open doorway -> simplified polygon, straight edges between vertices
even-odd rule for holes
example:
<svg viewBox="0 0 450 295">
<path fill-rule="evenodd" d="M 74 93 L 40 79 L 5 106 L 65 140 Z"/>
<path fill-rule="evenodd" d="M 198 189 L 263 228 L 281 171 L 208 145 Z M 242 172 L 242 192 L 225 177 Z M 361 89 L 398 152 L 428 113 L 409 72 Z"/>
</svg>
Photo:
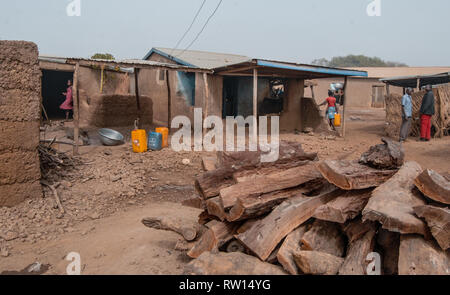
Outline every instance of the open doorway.
<svg viewBox="0 0 450 295">
<path fill-rule="evenodd" d="M 45 109 L 47 115 L 50 120 L 56 120 L 65 119 L 65 111 L 58 107 L 65 101 L 65 96 L 62 94 L 67 91 L 67 81 L 69 80 L 73 81 L 73 72 L 60 71 L 46 70 L 42 70 L 42 102 Z M 44 112 L 41 116 L 46 119 Z"/>
<path fill-rule="evenodd" d="M 224 119 L 229 116 L 235 117 L 238 116 L 238 97 L 239 77 L 224 77 L 223 84 L 223 117 Z"/>
</svg>

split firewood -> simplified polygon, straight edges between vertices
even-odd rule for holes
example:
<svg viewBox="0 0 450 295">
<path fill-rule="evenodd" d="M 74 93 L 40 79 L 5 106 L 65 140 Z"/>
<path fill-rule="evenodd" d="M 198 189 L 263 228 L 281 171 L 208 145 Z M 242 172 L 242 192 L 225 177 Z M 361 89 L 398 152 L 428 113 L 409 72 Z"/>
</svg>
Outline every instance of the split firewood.
<svg viewBox="0 0 450 295">
<path fill-rule="evenodd" d="M 182 201 L 182 205 L 188 207 L 205 210 L 206 208 L 206 206 L 204 201 L 200 196 L 196 196 L 186 200 Z"/>
<path fill-rule="evenodd" d="M 348 242 L 351 243 L 359 239 L 364 236 L 367 232 L 375 228 L 375 223 L 371 221 L 366 221 L 364 222 L 359 218 L 348 222 L 342 226 L 342 230 L 346 235 L 348 239 Z"/>
<path fill-rule="evenodd" d="M 257 223 L 264 218 L 257 218 L 255 219 L 251 219 L 246 221 L 237 229 L 236 234 L 241 234 L 245 232 L 251 228 Z"/>
<path fill-rule="evenodd" d="M 378 186 L 382 184 L 395 174 L 398 170 L 378 170 L 358 163 L 354 161 L 353 162 L 341 160 L 342 161 L 332 160 L 327 160 L 322 162 L 318 165 L 318 169 L 327 180 L 331 183 L 342 189 L 347 190 L 364 189 Z"/>
<path fill-rule="evenodd" d="M 300 274 L 299 270 L 295 262 L 293 254 L 301 250 L 300 245 L 300 241 L 301 239 L 308 229 L 308 225 L 302 225 L 287 236 L 280 248 L 277 254 L 278 261 L 289 274 L 296 275 Z"/>
<path fill-rule="evenodd" d="M 227 220 L 231 222 L 249 219 L 257 217 L 265 214 L 269 212 L 274 208 L 286 200 L 293 197 L 299 196 L 309 191 L 309 190 L 302 186 L 300 187 L 273 192 L 261 195 L 251 195 L 238 198 L 234 206 L 232 207 L 227 215 Z"/>
<path fill-rule="evenodd" d="M 237 182 L 233 179 L 233 174 L 235 171 L 235 169 L 230 167 L 221 167 L 221 168 L 211 171 L 205 173 L 196 178 L 195 183 L 195 187 L 197 191 L 203 199 L 207 200 L 207 199 L 215 197 L 219 195 L 221 189 L 225 188 L 232 185 Z"/>
<path fill-rule="evenodd" d="M 201 212 L 198 218 L 198 223 L 202 225 L 205 225 L 213 220 L 218 220 L 218 218 L 216 216 L 210 215 L 206 209 L 205 210 Z"/>
<path fill-rule="evenodd" d="M 375 236 L 376 232 L 374 228 L 365 233 L 361 238 L 354 241 L 350 243 L 344 262 L 339 270 L 339 275 L 363 275 L 367 274 L 367 268 L 370 261 L 367 261 L 368 254 L 374 252 L 375 240 Z"/>
<path fill-rule="evenodd" d="M 260 221 L 255 224 L 248 230 L 243 233 L 236 236 L 245 246 L 258 256 L 261 260 L 265 261 L 276 247 L 288 234 L 311 218 L 317 208 L 335 198 L 336 194 L 334 192 L 315 197 L 308 197 L 302 196 L 289 199 L 274 209 L 270 214 Z"/>
<path fill-rule="evenodd" d="M 281 244 L 279 244 L 269 256 L 266 261 L 267 262 L 273 264 L 277 264 L 278 260 L 278 253 L 281 246 Z"/>
<path fill-rule="evenodd" d="M 384 275 L 398 275 L 398 262 L 399 256 L 400 238 L 400 234 L 387 231 L 383 229 L 379 229 L 376 242 L 378 246 L 382 248 L 382 267 Z"/>
<path fill-rule="evenodd" d="M 226 218 L 226 213 L 222 205 L 221 201 L 219 197 L 213 197 L 215 198 L 208 199 L 206 202 L 206 207 L 209 214 L 210 215 L 216 216 L 218 218 L 222 221 L 224 221 Z"/>
<path fill-rule="evenodd" d="M 306 165 L 312 162 L 308 160 L 307 161 L 291 162 L 284 164 L 279 164 L 275 166 L 264 167 L 256 169 L 247 170 L 243 170 L 233 173 L 233 177 L 237 183 L 245 182 L 250 181 L 270 175 L 279 172 L 289 169 Z"/>
<path fill-rule="evenodd" d="M 450 205 L 450 181 L 445 178 L 439 174 L 432 170 L 426 170 L 416 178 L 415 183 L 418 189 L 426 196 L 435 201 L 449 205 Z"/>
<path fill-rule="evenodd" d="M 188 264 L 185 268 L 184 275 L 284 275 L 286 274 L 282 268 L 268 263 L 262 262 L 257 258 L 239 252 L 229 253 L 222 253 L 224 252 L 213 253 L 205 252 L 199 257 Z"/>
<path fill-rule="evenodd" d="M 395 176 L 379 187 L 375 189 L 367 205 L 363 211 L 363 220 L 379 221 L 385 229 L 403 234 L 409 234 L 416 233 L 424 235 L 428 234 L 426 224 L 414 214 L 413 208 L 417 206 L 426 205 L 419 192 L 414 192 L 414 181 L 418 175 L 423 171 L 418 163 L 414 162 L 407 162 Z"/>
<path fill-rule="evenodd" d="M 192 241 L 196 239 L 198 234 L 202 232 L 201 226 L 197 224 L 191 223 L 174 218 L 166 217 L 147 217 L 142 220 L 143 224 L 148 227 L 160 230 L 166 230 L 175 232 L 181 235 L 188 241 Z"/>
<path fill-rule="evenodd" d="M 186 252 L 190 251 L 195 244 L 195 242 L 189 242 L 184 239 L 179 239 L 176 244 L 174 250 L 182 252 Z"/>
<path fill-rule="evenodd" d="M 313 224 L 310 230 L 305 233 L 301 239 L 301 250 L 313 251 L 317 251 L 327 253 L 339 257 L 343 257 L 345 250 L 345 241 L 343 236 L 337 224 L 320 220 L 316 220 Z"/>
<path fill-rule="evenodd" d="M 449 208 L 444 208 L 432 206 L 428 205 L 429 206 L 422 206 L 414 207 L 414 211 L 417 216 L 421 218 L 424 218 L 430 229 L 433 236 L 443 250 L 448 250 L 450 247 L 450 212 Z"/>
<path fill-rule="evenodd" d="M 237 240 L 231 240 L 233 241 L 229 242 L 226 248 L 226 252 L 231 253 L 235 252 L 239 252 L 244 253 L 245 251 L 245 247 Z"/>
<path fill-rule="evenodd" d="M 293 253 L 294 260 L 296 264 L 300 270 L 303 274 L 312 275 L 335 275 L 338 273 L 339 269 L 344 261 L 343 257 L 338 257 L 324 252 L 314 251 L 298 251 Z"/>
<path fill-rule="evenodd" d="M 208 157 L 204 156 L 206 157 L 202 157 L 202 165 L 204 170 L 207 171 L 211 171 L 216 170 L 217 161 L 217 157 Z"/>
<path fill-rule="evenodd" d="M 236 229 L 237 229 L 238 225 L 229 223 L 214 221 L 206 226 L 210 229 L 204 233 L 187 255 L 192 258 L 198 258 L 202 253 L 212 251 L 217 250 L 228 242 L 232 240 Z"/>
<path fill-rule="evenodd" d="M 397 169 L 404 164 L 404 159 L 405 155 L 404 150 L 401 143 L 395 142 L 391 140 L 386 138 L 382 138 L 383 144 L 372 146 L 369 151 L 363 154 L 360 160 L 360 163 L 378 169 Z"/>
<path fill-rule="evenodd" d="M 399 262 L 398 269 L 399 275 L 450 275 L 450 251 L 444 251 L 432 240 L 425 240 L 421 235 L 402 235 L 400 239 Z"/>
<path fill-rule="evenodd" d="M 313 163 L 307 165 L 290 169 L 280 172 L 268 175 L 264 177 L 243 183 L 239 183 L 229 187 L 225 188 L 220 191 L 220 196 L 223 206 L 226 210 L 234 206 L 238 198 L 253 195 L 259 195 L 290 188 L 297 187 L 310 181 L 323 178 L 322 177 Z"/>
<path fill-rule="evenodd" d="M 366 190 L 344 191 L 342 195 L 324 205 L 319 207 L 316 211 L 313 217 L 317 219 L 333 222 L 340 223 L 344 223 L 349 220 L 352 220 L 359 215 L 367 204 L 370 197 L 373 189 L 364 189 Z"/>
</svg>

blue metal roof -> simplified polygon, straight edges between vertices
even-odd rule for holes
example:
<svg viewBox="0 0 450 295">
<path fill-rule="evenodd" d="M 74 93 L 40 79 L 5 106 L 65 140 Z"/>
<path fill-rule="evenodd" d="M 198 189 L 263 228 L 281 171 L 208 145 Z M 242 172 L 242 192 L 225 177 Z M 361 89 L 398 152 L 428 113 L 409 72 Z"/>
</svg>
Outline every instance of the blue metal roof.
<svg viewBox="0 0 450 295">
<path fill-rule="evenodd" d="M 176 62 L 179 64 L 186 66 L 193 67 L 198 67 L 196 66 L 191 64 L 174 56 L 170 55 L 167 53 L 159 50 L 155 48 L 152 48 L 148 54 L 144 57 L 144 60 L 146 60 L 154 53 L 158 54 Z"/>
</svg>

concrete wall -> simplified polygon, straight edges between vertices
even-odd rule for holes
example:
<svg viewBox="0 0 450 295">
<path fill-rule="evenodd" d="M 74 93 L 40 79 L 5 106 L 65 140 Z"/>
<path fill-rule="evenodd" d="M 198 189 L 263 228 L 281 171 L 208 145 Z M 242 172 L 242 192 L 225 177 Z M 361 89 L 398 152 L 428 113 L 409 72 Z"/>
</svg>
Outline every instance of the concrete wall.
<svg viewBox="0 0 450 295">
<path fill-rule="evenodd" d="M 28 198 L 42 197 L 42 190 L 39 181 L 41 176 L 38 152 L 40 119 L 41 85 L 41 74 L 38 62 L 38 48 L 34 43 L 19 41 L 0 41 L 0 206 L 13 206 Z"/>
<path fill-rule="evenodd" d="M 384 86 L 384 83 L 380 82 L 378 78 L 348 78 L 348 89 L 346 97 L 348 99 L 347 104 L 350 107 L 371 107 L 372 103 L 372 90 L 373 86 Z M 345 79 L 341 78 L 329 78 L 325 79 L 312 80 L 319 85 L 314 87 L 315 98 L 318 103 L 323 102 L 328 96 L 328 92 L 331 83 L 343 83 Z M 401 94 L 403 90 L 398 87 L 390 87 L 391 93 L 397 93 Z M 309 87 L 305 91 L 305 96 L 312 97 L 311 91 Z"/>
</svg>

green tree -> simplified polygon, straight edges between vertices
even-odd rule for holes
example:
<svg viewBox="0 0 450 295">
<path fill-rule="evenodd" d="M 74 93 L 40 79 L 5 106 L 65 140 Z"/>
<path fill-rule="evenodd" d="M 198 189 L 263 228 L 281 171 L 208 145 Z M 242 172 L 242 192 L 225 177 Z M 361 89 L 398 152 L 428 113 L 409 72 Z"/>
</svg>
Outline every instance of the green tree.
<svg viewBox="0 0 450 295">
<path fill-rule="evenodd" d="M 315 65 L 334 67 L 407 67 L 407 65 L 403 63 L 385 61 L 378 57 L 369 57 L 362 55 L 347 55 L 349 56 L 334 57 L 329 61 L 323 58 L 321 59 L 317 59 L 312 62 Z"/>
<path fill-rule="evenodd" d="M 115 58 L 112 54 L 106 53 L 97 53 L 95 54 L 90 58 L 95 59 L 111 60 L 115 60 Z"/>
</svg>

